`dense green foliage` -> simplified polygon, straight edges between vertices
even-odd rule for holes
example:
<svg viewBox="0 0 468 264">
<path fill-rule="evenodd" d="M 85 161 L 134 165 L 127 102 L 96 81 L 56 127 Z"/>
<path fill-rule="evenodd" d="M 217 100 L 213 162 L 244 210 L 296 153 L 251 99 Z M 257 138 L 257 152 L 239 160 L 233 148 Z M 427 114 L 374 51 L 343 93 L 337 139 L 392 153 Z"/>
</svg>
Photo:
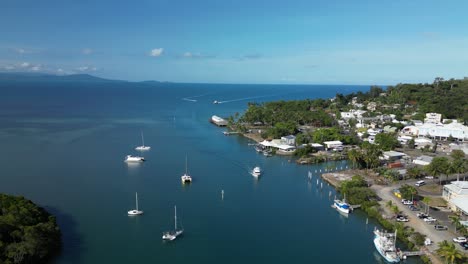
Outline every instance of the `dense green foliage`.
<svg viewBox="0 0 468 264">
<path fill-rule="evenodd" d="M 399 189 L 403 199 L 411 200 L 417 198 L 418 193 L 417 189 L 413 186 L 412 186 L 405 184 L 404 183 Z"/>
<path fill-rule="evenodd" d="M 353 149 L 347 152 L 349 160 L 356 166 L 363 168 L 375 168 L 380 165 L 379 157 L 382 153 L 382 151 L 378 145 L 371 144 L 365 141 L 361 146 L 360 150 Z"/>
<path fill-rule="evenodd" d="M 61 241 L 61 233 L 56 223 L 55 217 L 51 216 L 48 212 L 23 197 L 19 197 L 2 194 L 0 194 L 0 263 L 43 263 L 59 250 Z"/>
<path fill-rule="evenodd" d="M 399 143 L 395 135 L 393 134 L 384 133 L 380 133 L 375 136 L 375 143 L 379 145 L 381 149 L 385 151 L 389 151 L 395 149 L 399 144 Z"/>
</svg>

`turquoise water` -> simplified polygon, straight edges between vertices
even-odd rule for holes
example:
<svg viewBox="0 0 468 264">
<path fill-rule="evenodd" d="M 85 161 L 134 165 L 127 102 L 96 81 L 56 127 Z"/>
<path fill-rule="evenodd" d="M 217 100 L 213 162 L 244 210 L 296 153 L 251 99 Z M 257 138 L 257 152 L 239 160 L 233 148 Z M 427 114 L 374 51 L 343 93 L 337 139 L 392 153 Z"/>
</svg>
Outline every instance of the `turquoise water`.
<svg viewBox="0 0 468 264">
<path fill-rule="evenodd" d="M 64 250 L 52 263 L 219 263 L 384 263 L 373 246 L 372 233 L 375 223 L 366 224 L 366 216 L 358 211 L 346 218 L 330 208 L 335 191 L 325 183 L 322 189 L 316 184 L 317 174 L 310 183 L 306 172 L 324 168 L 320 166 L 299 166 L 281 157 L 267 158 L 255 152 L 247 139 L 236 136 L 224 136 L 221 129 L 209 124 L 208 119 L 213 115 L 226 116 L 245 110 L 247 102 L 324 97 L 333 97 L 336 92 L 344 93 L 368 89 L 362 86 L 305 86 L 172 84 L 100 83 L 11 83 L 0 83 L 2 94 L 0 98 L 0 192 L 23 195 L 56 214 L 64 235 Z M 141 143 L 140 131 L 144 132 L 146 144 L 153 148 L 144 154 L 147 162 L 131 167 L 122 161 L 126 154 L 138 154 L 133 148 Z M 180 223 L 185 230 L 183 237 L 171 243 L 161 241 L 161 233 L 173 227 L 173 205 L 177 205 Z M 184 172 L 186 154 L 188 158 L 188 168 L 195 181 L 189 186 L 181 186 L 180 177 Z M 146 213 L 139 217 L 127 217 L 127 211 L 134 208 L 134 197 L 136 190 L 139 195 L 140 209 Z M 258 181 L 247 171 L 258 164 L 266 171 Z M 346 166 L 346 162 L 337 162 L 334 167 Z M 216 105 L 212 104 L 213 100 L 228 102 Z M 420 263 L 415 258 L 407 263 Z M 186 101 L 186 96 L 197 102 Z M 225 192 L 223 201 L 220 190 Z"/>
</svg>

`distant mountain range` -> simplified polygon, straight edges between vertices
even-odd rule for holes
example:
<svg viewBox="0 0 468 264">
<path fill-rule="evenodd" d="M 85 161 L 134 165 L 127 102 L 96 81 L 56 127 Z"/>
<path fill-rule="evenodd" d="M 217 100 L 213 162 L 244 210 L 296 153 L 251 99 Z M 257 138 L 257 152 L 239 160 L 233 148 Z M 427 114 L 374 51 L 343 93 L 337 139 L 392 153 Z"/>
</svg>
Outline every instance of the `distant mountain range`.
<svg viewBox="0 0 468 264">
<path fill-rule="evenodd" d="M 20 72 L 0 72 L 0 82 L 8 81 L 23 82 L 98 82 L 102 83 L 107 82 L 128 82 L 130 81 L 118 80 L 114 80 L 102 78 L 87 74 L 82 74 L 60 75 L 56 75 L 44 73 Z M 147 81 L 142 81 L 138 83 L 140 83 L 152 85 L 159 84 L 162 82 L 151 80 Z"/>
</svg>

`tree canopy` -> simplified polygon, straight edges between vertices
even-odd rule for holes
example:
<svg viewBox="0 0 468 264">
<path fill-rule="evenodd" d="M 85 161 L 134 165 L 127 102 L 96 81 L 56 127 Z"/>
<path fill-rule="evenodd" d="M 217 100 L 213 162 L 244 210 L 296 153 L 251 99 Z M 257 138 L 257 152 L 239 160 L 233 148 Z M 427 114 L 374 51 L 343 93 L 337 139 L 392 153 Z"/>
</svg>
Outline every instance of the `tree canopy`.
<svg viewBox="0 0 468 264">
<path fill-rule="evenodd" d="M 0 194 L 0 263 L 10 264 L 11 263 L 44 263 L 55 253 L 59 250 L 61 243 L 61 234 L 55 218 L 42 208 L 37 206 L 32 202 L 22 197 Z"/>
</svg>

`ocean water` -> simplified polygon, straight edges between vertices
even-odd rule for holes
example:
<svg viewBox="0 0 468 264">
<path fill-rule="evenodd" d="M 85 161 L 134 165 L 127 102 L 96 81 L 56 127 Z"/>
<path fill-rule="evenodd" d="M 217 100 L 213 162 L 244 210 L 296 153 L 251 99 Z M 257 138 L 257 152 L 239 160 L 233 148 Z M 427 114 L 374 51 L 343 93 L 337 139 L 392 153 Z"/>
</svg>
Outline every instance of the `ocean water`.
<svg viewBox="0 0 468 264">
<path fill-rule="evenodd" d="M 322 188 L 316 182 L 319 177 L 314 173 L 312 181 L 308 181 L 307 172 L 322 169 L 326 166 L 345 167 L 347 162 L 309 166 L 299 166 L 283 157 L 267 158 L 255 152 L 248 139 L 237 136 L 224 136 L 221 129 L 207 122 L 212 115 L 226 116 L 245 111 L 248 102 L 313 98 L 331 98 L 337 92 L 344 93 L 369 89 L 364 86 L 330 86 L 250 85 L 110 83 L 83 82 L 41 83 L 2 82 L 0 88 L 0 192 L 25 196 L 55 214 L 62 229 L 64 248 L 53 263 L 222 263 L 385 263 L 374 248 L 372 231 L 376 223 L 370 221 L 366 226 L 366 216 L 358 210 L 346 218 L 330 207 L 335 190 L 325 183 Z M 140 132 L 152 150 L 141 154 L 147 159 L 146 163 L 131 166 L 123 162 L 125 155 L 139 153 L 133 149 L 141 143 Z M 173 228 L 173 209 L 176 204 L 178 209 L 179 224 L 185 229 L 183 236 L 170 243 L 161 241 L 162 232 Z M 127 217 L 127 211 L 134 208 L 134 192 L 138 192 L 140 209 L 146 213 L 139 217 Z M 188 160 L 188 170 L 195 180 L 190 186 L 183 186 L 179 178 L 185 171 L 185 156 Z M 256 165 L 261 166 L 266 172 L 257 180 L 247 172 Z M 407 263 L 421 263 L 416 259 L 409 259 Z M 213 99 L 224 103 L 215 105 Z"/>
</svg>

